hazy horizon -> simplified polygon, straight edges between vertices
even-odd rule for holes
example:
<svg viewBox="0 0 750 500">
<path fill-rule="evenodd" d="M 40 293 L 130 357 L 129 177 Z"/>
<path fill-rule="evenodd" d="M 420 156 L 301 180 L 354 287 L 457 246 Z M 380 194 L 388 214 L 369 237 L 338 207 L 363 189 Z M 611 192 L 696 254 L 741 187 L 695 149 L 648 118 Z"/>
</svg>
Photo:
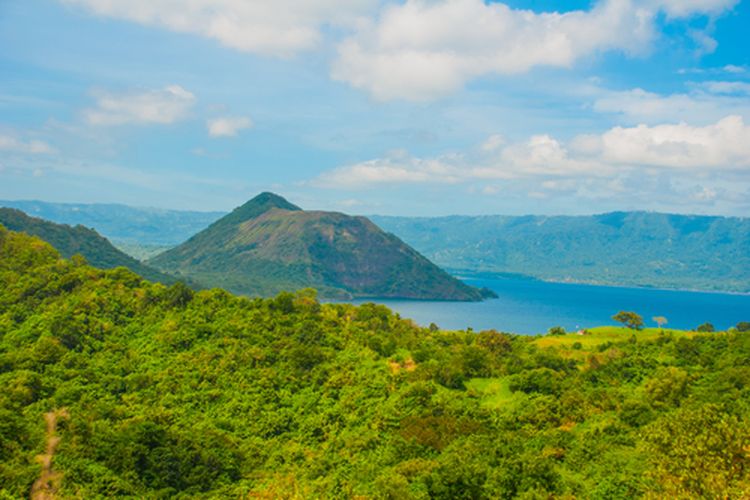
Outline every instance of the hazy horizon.
<svg viewBox="0 0 750 500">
<path fill-rule="evenodd" d="M 361 213 L 343 208 L 330 210 L 357 216 L 420 218 L 476 217 L 577 217 L 587 217 L 610 214 L 615 212 L 656 214 L 686 216 L 746 219 L 750 216 L 686 212 L 685 213 L 638 209 L 630 210 L 613 210 L 605 212 L 571 213 L 534 213 L 530 212 L 514 213 L 439 213 L 431 215 L 412 215 L 397 213 Z M 141 205 L 112 202 L 82 202 L 68 201 L 58 202 L 36 199 L 0 199 L 0 207 L 5 206 L 1 203 L 23 204 L 28 203 L 37 203 L 76 206 L 117 206 L 143 210 L 151 210 L 155 211 L 197 213 L 222 215 L 230 212 L 241 205 L 241 203 L 230 208 L 213 210 L 187 209 Z M 320 208 L 302 206 L 302 210 L 309 211 L 324 210 Z M 296 204 L 292 198 L 288 201 Z M 285 197 L 279 193 L 273 193 Z M 32 212 L 27 215 L 34 215 Z"/>
</svg>

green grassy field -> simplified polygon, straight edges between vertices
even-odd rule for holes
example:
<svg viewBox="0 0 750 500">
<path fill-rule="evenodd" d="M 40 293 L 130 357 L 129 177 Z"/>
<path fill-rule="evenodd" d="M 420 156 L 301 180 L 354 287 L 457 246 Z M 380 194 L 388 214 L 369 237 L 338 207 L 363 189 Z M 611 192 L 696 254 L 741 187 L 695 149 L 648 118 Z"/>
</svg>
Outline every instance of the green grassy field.
<svg viewBox="0 0 750 500">
<path fill-rule="evenodd" d="M 616 343 L 630 340 L 634 335 L 637 341 L 645 341 L 656 340 L 662 335 L 671 335 L 675 337 L 690 337 L 695 336 L 697 332 L 664 328 L 646 328 L 638 331 L 624 327 L 616 326 L 602 326 L 586 330 L 587 334 L 581 335 L 575 332 L 559 336 L 548 335 L 539 337 L 534 343 L 539 347 L 558 347 L 564 349 L 572 349 L 575 343 L 579 343 L 582 350 L 587 351 L 607 343 Z"/>
<path fill-rule="evenodd" d="M 489 408 L 499 408 L 511 402 L 515 398 L 509 386 L 509 377 L 501 377 L 499 378 L 471 378 L 465 385 L 470 394 L 474 394 L 481 400 L 481 404 Z"/>
</svg>

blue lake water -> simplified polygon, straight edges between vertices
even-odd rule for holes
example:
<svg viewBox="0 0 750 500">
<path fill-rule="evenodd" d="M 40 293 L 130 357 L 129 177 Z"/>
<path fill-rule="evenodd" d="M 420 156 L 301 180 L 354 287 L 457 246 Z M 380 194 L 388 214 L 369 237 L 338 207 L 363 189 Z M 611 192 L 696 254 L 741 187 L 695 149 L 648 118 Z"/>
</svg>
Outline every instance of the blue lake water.
<svg viewBox="0 0 750 500">
<path fill-rule="evenodd" d="M 471 326 L 474 330 L 493 329 L 509 332 L 531 334 L 545 333 L 549 327 L 559 325 L 569 330 L 614 324 L 611 316 L 622 310 L 634 311 L 643 316 L 647 326 L 656 326 L 650 318 L 661 315 L 668 319 L 667 328 L 690 329 L 709 321 L 718 329 L 725 329 L 741 321 L 750 321 L 750 295 L 729 294 L 637 288 L 614 287 L 545 282 L 528 279 L 499 278 L 463 279 L 470 285 L 491 288 L 500 298 L 477 303 L 398 300 L 381 299 L 369 300 L 386 305 L 404 317 L 408 317 L 425 326 L 433 322 L 443 329 L 463 329 Z M 362 299 L 356 303 L 369 302 Z"/>
</svg>

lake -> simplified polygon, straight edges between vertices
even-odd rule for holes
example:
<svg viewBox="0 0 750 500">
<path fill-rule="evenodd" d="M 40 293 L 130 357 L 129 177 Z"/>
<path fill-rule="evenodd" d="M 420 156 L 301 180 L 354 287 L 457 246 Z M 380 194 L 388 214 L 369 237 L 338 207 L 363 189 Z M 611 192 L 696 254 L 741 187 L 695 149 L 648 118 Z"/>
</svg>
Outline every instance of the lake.
<svg viewBox="0 0 750 500">
<path fill-rule="evenodd" d="M 570 330 L 616 323 L 610 317 L 621 310 L 634 311 L 643 316 L 647 326 L 656 326 L 650 318 L 661 315 L 668 319 L 667 328 L 690 329 L 709 321 L 718 329 L 725 329 L 741 321 L 750 321 L 750 295 L 603 286 L 546 282 L 529 279 L 497 277 L 493 278 L 463 278 L 464 282 L 477 287 L 486 287 L 496 292 L 499 298 L 477 303 L 378 299 L 355 301 L 381 303 L 424 326 L 434 322 L 442 329 L 463 329 L 471 326 L 474 330 L 493 329 L 509 332 L 529 334 L 545 333 L 549 327 L 558 325 Z"/>
</svg>

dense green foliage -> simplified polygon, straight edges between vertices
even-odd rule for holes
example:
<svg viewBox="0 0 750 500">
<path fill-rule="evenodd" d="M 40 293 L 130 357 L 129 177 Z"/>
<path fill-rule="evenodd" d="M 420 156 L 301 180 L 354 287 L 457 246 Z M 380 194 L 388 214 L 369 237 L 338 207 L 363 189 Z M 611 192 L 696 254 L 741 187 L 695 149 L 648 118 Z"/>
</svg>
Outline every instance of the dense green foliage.
<svg viewBox="0 0 750 500">
<path fill-rule="evenodd" d="M 372 216 L 372 220 L 382 228 L 395 234 L 437 264 L 447 269 L 476 272 L 521 274 L 547 280 L 621 285 L 750 292 L 750 218 L 740 218 L 676 215 L 641 212 L 618 212 L 591 216 L 495 216 L 420 218 Z"/>
<path fill-rule="evenodd" d="M 193 235 L 202 230 L 225 214 L 221 212 L 182 211 L 140 207 L 134 207 L 118 204 L 79 204 L 53 203 L 38 201 L 0 201 L 0 207 L 16 208 L 36 217 L 62 224 L 81 225 L 94 228 L 120 248 L 130 254 L 129 250 L 135 248 L 148 248 L 171 247 L 183 242 Z M 134 256 L 142 261 L 141 254 Z"/>
<path fill-rule="evenodd" d="M 95 230 L 79 225 L 74 227 L 64 224 L 58 224 L 27 215 L 19 210 L 8 208 L 0 208 L 0 224 L 11 230 L 24 232 L 38 237 L 49 243 L 65 257 L 69 258 L 77 254 L 83 255 L 89 263 L 98 268 L 107 269 L 118 267 L 125 267 L 147 279 L 168 284 L 176 282 L 176 278 L 148 266 L 114 247 L 107 239 L 98 234 Z"/>
<path fill-rule="evenodd" d="M 365 218 L 330 212 L 304 211 L 273 193 L 262 193 L 179 246 L 149 260 L 150 264 L 165 271 L 195 279 L 210 286 L 219 286 L 237 293 L 258 296 L 271 296 L 282 291 L 314 287 L 326 298 L 349 298 L 353 296 L 451 300 L 481 300 L 483 295 L 481 291 L 466 285 L 439 268 L 394 236 L 383 232 Z"/>
<path fill-rule="evenodd" d="M 125 269 L 98 271 L 77 259 L 66 261 L 41 240 L 0 228 L 0 439 L 0 498 L 26 498 L 42 467 L 33 458 L 45 451 L 45 414 L 60 415 L 52 465 L 62 497 L 94 498 L 98 497 L 337 498 L 650 498 L 745 497 L 750 493 L 750 335 L 738 332 L 705 334 L 649 330 L 633 335 L 626 329 L 609 329 L 606 335 L 519 337 L 488 330 L 479 333 L 421 328 L 378 305 L 318 304 L 312 290 L 265 299 L 240 298 L 219 290 L 195 292 L 180 284 L 169 287 L 144 281 Z"/>
</svg>

